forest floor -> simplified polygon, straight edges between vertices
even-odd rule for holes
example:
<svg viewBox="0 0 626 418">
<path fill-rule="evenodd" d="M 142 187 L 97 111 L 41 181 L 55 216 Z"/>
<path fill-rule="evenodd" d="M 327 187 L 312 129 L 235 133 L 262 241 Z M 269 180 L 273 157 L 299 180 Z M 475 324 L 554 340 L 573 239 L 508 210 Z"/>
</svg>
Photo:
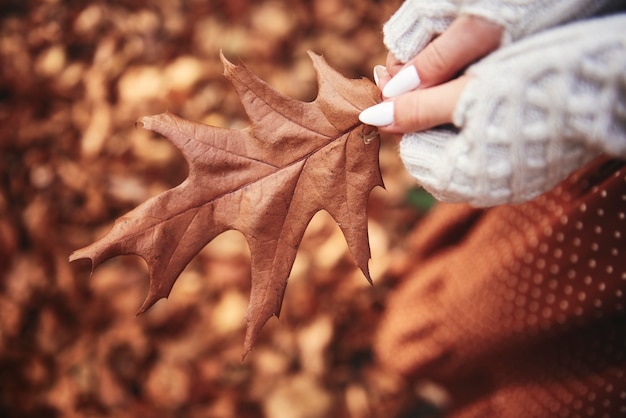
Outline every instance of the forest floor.
<svg viewBox="0 0 626 418">
<path fill-rule="evenodd" d="M 358 418 L 403 416 L 417 401 L 401 379 L 380 368 L 371 350 L 387 295 L 411 265 L 405 242 L 431 201 L 415 190 L 399 159 L 394 138 L 384 137 L 379 159 L 386 188 L 373 190 L 369 204 L 372 287 L 356 268 L 338 227 L 326 213 L 317 214 L 309 226 L 291 274 L 279 320 L 271 319 L 246 361 L 241 360 L 250 283 L 249 251 L 241 234 L 229 231 L 205 247 L 179 278 L 170 296 L 139 316 L 135 315 L 148 289 L 148 271 L 140 257 L 117 257 L 92 272 L 88 261 L 68 262 L 68 255 L 105 234 L 115 219 L 152 196 L 182 182 L 188 170 L 182 155 L 167 140 L 133 125 L 139 117 L 169 111 L 190 120 L 233 129 L 246 128 L 248 121 L 234 89 L 224 77 L 219 51 L 233 62 L 241 62 L 279 91 L 305 102 L 316 98 L 316 79 L 307 49 L 323 55 L 332 66 L 348 78 L 370 77 L 373 66 L 385 62 L 381 28 L 401 1 L 332 0 L 288 1 L 120 0 L 112 1 L 8 0 L 0 5 L 0 298 L 0 417 L 229 417 L 308 418 L 337 417 Z"/>
</svg>

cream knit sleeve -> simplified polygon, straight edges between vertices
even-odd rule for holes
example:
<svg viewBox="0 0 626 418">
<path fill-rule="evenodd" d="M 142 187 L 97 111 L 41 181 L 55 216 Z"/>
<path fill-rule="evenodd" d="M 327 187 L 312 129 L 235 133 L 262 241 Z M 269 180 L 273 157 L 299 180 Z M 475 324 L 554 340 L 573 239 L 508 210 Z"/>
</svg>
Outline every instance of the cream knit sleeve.
<svg viewBox="0 0 626 418">
<path fill-rule="evenodd" d="M 460 14 L 477 15 L 504 27 L 502 45 L 506 45 L 512 42 L 545 29 L 564 23 L 591 16 L 625 6 L 623 0 L 463 0 L 460 10 Z"/>
<path fill-rule="evenodd" d="M 461 0 L 406 0 L 383 27 L 384 41 L 387 48 L 396 58 L 403 62 L 407 62 L 427 45 L 433 37 L 444 32 L 456 17 Z"/>
<path fill-rule="evenodd" d="M 625 0 L 406 0 L 383 27 L 384 43 L 392 54 L 402 62 L 407 62 L 426 46 L 434 37 L 444 32 L 458 15 L 475 15 L 499 24 L 504 27 L 502 46 L 539 31 L 559 24 L 613 10 L 626 8 Z"/>
<path fill-rule="evenodd" d="M 475 206 L 488 206 L 526 201 L 553 187 L 568 174 L 602 152 L 626 159 L 626 30 L 626 14 L 575 23 L 541 33 L 501 49 L 469 69 L 467 73 L 473 77 L 462 94 L 454 114 L 454 122 L 458 130 L 440 129 L 405 135 L 400 145 L 400 155 L 409 172 L 438 199 L 451 202 L 467 202 Z"/>
</svg>

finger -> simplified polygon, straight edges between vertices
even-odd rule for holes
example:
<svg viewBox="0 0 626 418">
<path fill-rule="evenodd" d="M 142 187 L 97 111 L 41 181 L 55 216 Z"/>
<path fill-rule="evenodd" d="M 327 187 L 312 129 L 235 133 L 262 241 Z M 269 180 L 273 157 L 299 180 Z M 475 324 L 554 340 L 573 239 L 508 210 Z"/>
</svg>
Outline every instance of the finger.
<svg viewBox="0 0 626 418">
<path fill-rule="evenodd" d="M 383 93 L 384 97 L 395 97 L 419 87 L 423 88 L 437 85 L 450 80 L 463 69 L 473 62 L 499 47 L 503 29 L 501 26 L 479 17 L 471 16 L 461 16 L 455 20 L 445 32 L 430 43 L 411 61 L 406 64 L 385 86 Z M 388 67 L 388 71 L 393 75 L 393 71 Z"/>
<path fill-rule="evenodd" d="M 456 104 L 465 86 L 469 80 L 469 76 L 463 76 L 449 82 L 430 88 L 413 91 L 376 105 L 364 110 L 358 117 L 364 123 L 379 127 L 381 131 L 393 133 L 403 133 L 421 131 L 452 122 Z"/>
<path fill-rule="evenodd" d="M 447 81 L 468 65 L 498 48 L 502 35 L 503 27 L 499 25 L 476 16 L 461 16 L 453 22 L 449 28 L 444 33 L 429 44 L 412 62 L 420 75 L 422 87 L 427 87 Z"/>
<path fill-rule="evenodd" d="M 418 90 L 398 97 L 394 99 L 394 122 L 388 126 L 381 128 L 381 130 L 394 133 L 405 133 L 426 130 L 443 124 L 452 123 L 454 110 L 461 94 L 469 79 L 466 75 L 448 82 L 431 88 Z"/>
<path fill-rule="evenodd" d="M 388 71 L 392 76 L 396 74 L 397 74 L 398 70 L 399 72 L 405 64 L 394 56 L 390 51 L 387 56 L 386 63 L 386 67 Z"/>
<path fill-rule="evenodd" d="M 388 71 L 385 66 L 380 65 L 376 65 L 373 70 L 374 75 L 374 79 L 377 86 L 382 90 L 386 84 L 392 77 Z"/>
</svg>

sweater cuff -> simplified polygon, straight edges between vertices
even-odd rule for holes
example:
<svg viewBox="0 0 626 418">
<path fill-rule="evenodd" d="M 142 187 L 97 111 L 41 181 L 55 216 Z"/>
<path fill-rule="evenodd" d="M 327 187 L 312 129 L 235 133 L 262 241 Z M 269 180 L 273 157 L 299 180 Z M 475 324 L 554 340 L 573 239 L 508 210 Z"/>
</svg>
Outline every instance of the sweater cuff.
<svg viewBox="0 0 626 418">
<path fill-rule="evenodd" d="M 533 0 L 522 2 L 515 0 L 471 0 L 464 2 L 458 14 L 476 16 L 500 25 L 504 28 L 501 41 L 501 46 L 506 46 L 528 36 L 564 23 L 584 18 L 606 14 L 625 9 L 623 0 Z"/>
<path fill-rule="evenodd" d="M 485 207 L 510 202 L 512 198 L 510 186 L 510 171 L 501 166 L 502 156 L 491 151 L 488 155 L 477 156 L 472 143 L 452 127 L 431 129 L 427 131 L 405 134 L 400 144 L 399 152 L 406 169 L 418 183 L 438 200 L 449 203 L 467 203 L 476 207 Z"/>
<path fill-rule="evenodd" d="M 399 60 L 404 63 L 408 62 L 430 42 L 434 36 L 444 32 L 456 16 L 457 7 L 452 1 L 442 0 L 432 2 L 421 0 L 406 0 L 383 27 L 384 42 L 389 51 Z"/>
<path fill-rule="evenodd" d="M 455 154 L 461 150 L 454 151 L 449 148 L 458 148 L 458 144 L 453 143 L 458 134 L 454 128 L 434 128 L 428 131 L 408 133 L 404 135 L 400 143 L 399 150 L 400 156 L 409 174 L 416 179 L 418 183 L 438 200 L 449 202 L 457 202 L 464 201 L 467 194 L 463 192 L 463 185 L 452 185 L 455 162 Z"/>
</svg>

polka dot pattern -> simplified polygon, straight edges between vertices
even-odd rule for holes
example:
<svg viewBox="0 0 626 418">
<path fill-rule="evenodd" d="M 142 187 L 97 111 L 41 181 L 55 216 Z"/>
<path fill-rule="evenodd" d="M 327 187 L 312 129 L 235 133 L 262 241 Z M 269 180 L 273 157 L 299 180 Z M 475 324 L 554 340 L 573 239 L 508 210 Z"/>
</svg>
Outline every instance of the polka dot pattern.
<svg viewBox="0 0 626 418">
<path fill-rule="evenodd" d="M 453 400 L 458 399 L 452 417 L 545 417 L 626 416 L 626 204 L 626 169 L 623 162 L 601 158 L 569 177 L 553 190 L 528 203 L 480 210 L 461 205 L 440 205 L 418 230 L 412 241 L 419 267 L 392 293 L 379 333 L 377 353 L 382 363 L 410 377 L 435 379 L 447 385 Z"/>
</svg>

